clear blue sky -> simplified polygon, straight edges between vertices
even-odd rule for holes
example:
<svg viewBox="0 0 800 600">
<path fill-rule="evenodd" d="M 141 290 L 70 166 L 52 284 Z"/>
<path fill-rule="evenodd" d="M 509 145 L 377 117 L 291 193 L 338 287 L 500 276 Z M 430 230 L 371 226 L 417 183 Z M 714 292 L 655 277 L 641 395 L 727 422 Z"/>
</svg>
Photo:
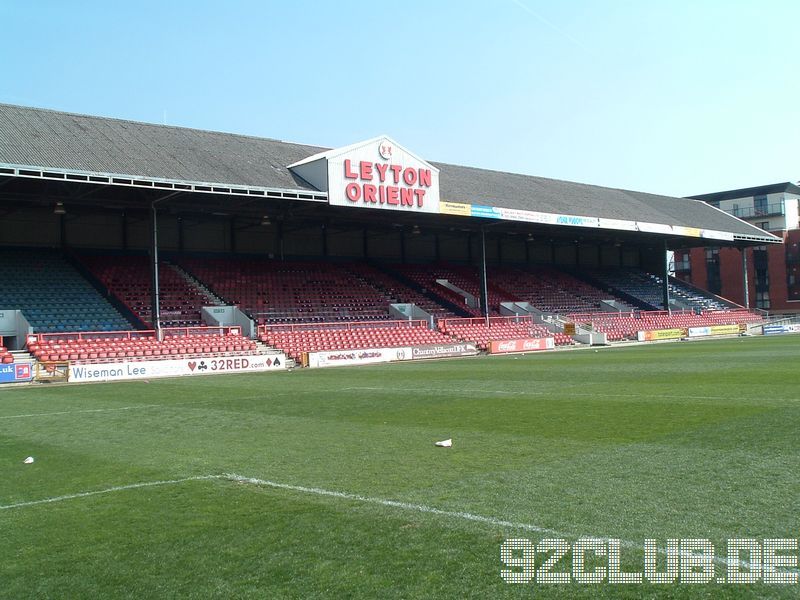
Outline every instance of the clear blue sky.
<svg viewBox="0 0 800 600">
<path fill-rule="evenodd" d="M 124 2 L 0 0 L 2 76 L 0 102 L 275 138 L 324 146 L 342 146 L 384 133 L 427 159 L 671 195 L 688 195 L 800 179 L 800 43 L 797 32 L 800 15 L 799 0 L 525 0 L 364 2 L 352 1 L 149 1 Z"/>
</svg>

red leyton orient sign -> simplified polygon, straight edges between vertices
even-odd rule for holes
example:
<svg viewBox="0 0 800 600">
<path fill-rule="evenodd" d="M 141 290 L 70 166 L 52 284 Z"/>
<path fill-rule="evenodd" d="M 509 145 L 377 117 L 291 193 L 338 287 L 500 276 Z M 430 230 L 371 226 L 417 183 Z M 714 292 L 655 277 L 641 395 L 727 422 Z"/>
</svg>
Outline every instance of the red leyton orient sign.
<svg viewBox="0 0 800 600">
<path fill-rule="evenodd" d="M 330 205 L 414 212 L 439 213 L 439 199 L 438 170 L 386 137 L 380 137 L 343 148 L 318 154 L 290 166 L 294 172 L 319 189 L 328 192 L 328 201 Z"/>
</svg>

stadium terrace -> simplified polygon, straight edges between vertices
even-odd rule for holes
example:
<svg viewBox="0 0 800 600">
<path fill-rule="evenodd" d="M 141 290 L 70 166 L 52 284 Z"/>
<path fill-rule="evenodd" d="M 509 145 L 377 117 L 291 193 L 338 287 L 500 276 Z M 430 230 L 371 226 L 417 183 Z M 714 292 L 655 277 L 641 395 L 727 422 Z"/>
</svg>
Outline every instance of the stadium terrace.
<svg viewBox="0 0 800 600">
<path fill-rule="evenodd" d="M 323 367 L 514 352 L 546 352 L 559 349 L 755 333 L 789 332 L 765 325 L 765 315 L 740 304 L 672 278 L 668 261 L 673 250 L 722 247 L 741 252 L 743 288 L 749 289 L 746 248 L 781 242 L 770 233 L 699 201 L 429 161 L 385 134 L 336 149 L 275 140 L 0 104 L 0 280 L 15 283 L 0 290 L 0 382 L 212 375 L 221 372 L 266 372 L 299 366 Z"/>
</svg>

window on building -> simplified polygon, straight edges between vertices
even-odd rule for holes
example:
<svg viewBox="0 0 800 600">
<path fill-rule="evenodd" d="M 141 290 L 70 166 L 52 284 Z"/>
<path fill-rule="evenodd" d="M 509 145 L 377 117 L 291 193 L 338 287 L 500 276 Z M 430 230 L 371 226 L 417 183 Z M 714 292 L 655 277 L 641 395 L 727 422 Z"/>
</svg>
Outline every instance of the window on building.
<svg viewBox="0 0 800 600">
<path fill-rule="evenodd" d="M 768 252 L 767 247 L 762 245 L 753 248 L 752 256 L 755 269 L 759 269 L 766 270 L 768 267 Z"/>
<path fill-rule="evenodd" d="M 706 260 L 707 282 L 706 289 L 714 294 L 720 295 L 722 292 L 719 253 L 719 247 L 707 247 L 705 251 Z"/>
<path fill-rule="evenodd" d="M 754 216 L 764 215 L 768 214 L 768 203 L 766 195 L 758 195 L 754 197 Z"/>
<path fill-rule="evenodd" d="M 753 263 L 755 275 L 756 307 L 763 309 L 769 309 L 771 305 L 770 298 L 770 285 L 768 263 L 768 251 L 766 245 L 753 247 Z"/>
<path fill-rule="evenodd" d="M 787 300 L 794 301 L 800 301 L 800 254 L 798 254 L 798 246 L 796 242 L 790 246 L 787 243 L 786 252 L 787 290 Z"/>
<path fill-rule="evenodd" d="M 755 225 L 760 228 L 767 231 L 769 230 L 769 221 L 764 221 L 762 222 L 756 222 Z"/>
<path fill-rule="evenodd" d="M 768 269 L 764 268 L 755 268 L 756 280 L 756 288 L 759 289 L 760 288 L 764 291 L 768 291 L 769 287 L 769 274 Z"/>
<path fill-rule="evenodd" d="M 756 307 L 762 309 L 767 310 L 771 307 L 770 301 L 769 292 L 756 292 Z"/>
<path fill-rule="evenodd" d="M 677 272 L 683 272 L 690 271 L 690 256 L 689 251 L 685 250 L 678 250 L 674 252 L 674 270 Z"/>
</svg>

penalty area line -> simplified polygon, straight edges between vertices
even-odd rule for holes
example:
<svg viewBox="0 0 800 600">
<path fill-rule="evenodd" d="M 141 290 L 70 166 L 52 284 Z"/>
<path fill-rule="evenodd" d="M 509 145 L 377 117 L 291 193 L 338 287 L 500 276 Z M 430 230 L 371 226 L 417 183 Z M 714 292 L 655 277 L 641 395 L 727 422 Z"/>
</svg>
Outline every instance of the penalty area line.
<svg viewBox="0 0 800 600">
<path fill-rule="evenodd" d="M 174 485 L 194 481 L 206 481 L 217 480 L 316 495 L 444 517 L 480 523 L 493 526 L 539 533 L 563 539 L 568 538 L 579 539 L 589 537 L 606 542 L 613 538 L 575 535 L 527 523 L 513 521 L 461 511 L 446 510 L 425 505 L 367 496 L 357 494 L 290 484 L 227 473 L 220 475 L 205 475 L 166 480 L 149 481 L 110 487 L 108 488 L 4 505 L 0 505 L 0 511 L 36 506 L 136 489 Z M 751 563 L 741 560 L 733 561 L 714 555 L 713 562 L 722 565 L 738 564 L 740 568 L 752 569 Z M 633 549 L 643 549 L 643 545 L 623 539 L 618 539 L 621 546 Z M 668 555 L 667 549 L 659 547 L 655 550 L 662 555 Z M 695 555 L 682 553 L 679 555 L 691 557 Z M 797 572 L 796 568 L 787 571 Z"/>
<path fill-rule="evenodd" d="M 238 483 L 342 499 L 363 503 L 475 522 L 504 528 L 536 532 L 562 539 L 567 538 L 573 538 L 577 539 L 586 538 L 598 539 L 607 543 L 613 538 L 575 535 L 527 523 L 517 522 L 461 511 L 451 511 L 420 504 L 410 503 L 318 488 L 283 483 L 238 475 L 233 473 L 225 473 L 221 478 Z M 644 546 L 628 540 L 618 539 L 620 545 L 630 549 L 643 550 Z M 714 563 L 721 565 L 729 565 L 728 559 L 715 555 L 713 559 Z M 751 570 L 752 566 L 748 561 L 733 561 L 741 568 Z M 657 547 L 656 551 L 662 555 L 669 555 L 665 548 Z M 690 558 L 696 556 L 691 553 L 678 552 L 680 556 Z"/>
<path fill-rule="evenodd" d="M 0 416 L 0 419 L 14 419 L 47 416 L 55 416 L 71 414 L 108 412 L 134 410 L 144 408 L 149 408 L 163 406 L 158 404 L 150 404 L 146 405 L 137 405 L 122 407 L 103 408 L 93 409 L 82 409 L 67 411 L 62 411 L 43 413 L 34 413 L 10 415 L 6 415 Z"/>
<path fill-rule="evenodd" d="M 36 500 L 20 502 L 7 505 L 0 505 L 0 510 L 6 510 L 53 503 L 69 500 L 82 498 L 112 493 L 122 491 L 153 487 L 173 485 L 191 481 L 200 481 L 218 479 L 222 477 L 218 475 L 206 475 L 204 476 L 196 476 L 177 479 L 142 482 L 112 487 L 99 490 L 69 494 Z"/>
</svg>

